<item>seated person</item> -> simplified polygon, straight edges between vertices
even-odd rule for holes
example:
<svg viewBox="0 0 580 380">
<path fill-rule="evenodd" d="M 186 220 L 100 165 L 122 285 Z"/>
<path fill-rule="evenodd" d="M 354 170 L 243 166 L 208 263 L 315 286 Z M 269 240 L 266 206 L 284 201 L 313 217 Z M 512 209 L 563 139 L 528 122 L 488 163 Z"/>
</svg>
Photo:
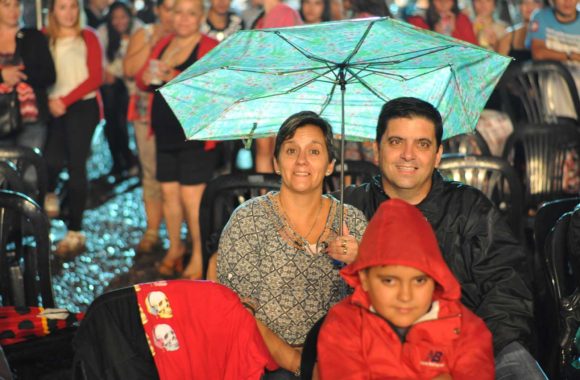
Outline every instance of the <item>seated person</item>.
<svg viewBox="0 0 580 380">
<path fill-rule="evenodd" d="M 357 260 L 342 270 L 341 274 L 355 290 L 353 294 L 331 308 L 321 328 L 318 343 L 318 366 L 322 379 L 364 378 L 397 379 L 495 379 L 492 336 L 482 320 L 460 303 L 461 291 L 460 286 L 443 259 L 434 232 L 419 210 L 404 201 L 394 199 L 383 203 L 369 224 L 361 242 Z"/>
<path fill-rule="evenodd" d="M 343 209 L 334 197 L 322 195 L 324 178 L 332 173 L 334 162 L 332 127 L 314 112 L 304 111 L 291 116 L 283 123 L 275 140 L 274 168 L 281 177 L 280 192 L 274 192 L 249 200 L 235 210 L 223 232 L 219 244 L 217 262 L 217 274 L 219 282 L 234 290 L 254 313 L 263 337 L 272 355 L 282 370 L 266 375 L 265 379 L 298 376 L 300 365 L 300 349 L 312 325 L 327 312 L 329 308 L 347 295 L 348 288 L 339 275 L 340 261 L 347 264 L 355 260 L 358 249 L 357 240 L 361 238 L 367 223 L 363 214 L 353 207 L 345 205 Z M 340 251 L 326 249 L 338 239 L 341 247 Z M 346 234 L 337 239 L 342 228 Z M 345 228 L 340 222 L 343 213 Z"/>
</svg>

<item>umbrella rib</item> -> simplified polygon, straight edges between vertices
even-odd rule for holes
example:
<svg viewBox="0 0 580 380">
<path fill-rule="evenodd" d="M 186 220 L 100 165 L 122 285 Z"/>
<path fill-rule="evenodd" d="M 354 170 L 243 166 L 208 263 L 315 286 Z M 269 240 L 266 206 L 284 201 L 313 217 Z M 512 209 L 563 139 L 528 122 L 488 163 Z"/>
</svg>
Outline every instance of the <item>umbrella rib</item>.
<svg viewBox="0 0 580 380">
<path fill-rule="evenodd" d="M 337 82 L 335 81 L 331 89 L 330 93 L 327 97 L 320 110 L 319 115 L 323 115 L 322 114 L 326 109 L 330 103 L 332 99 L 337 86 Z"/>
<path fill-rule="evenodd" d="M 368 91 L 372 93 L 380 99 L 384 101 L 385 101 L 389 100 L 383 96 L 373 89 L 368 83 L 358 76 L 358 74 L 353 72 L 350 68 L 347 67 L 346 69 L 351 75 L 359 80 L 360 84 L 362 84 Z"/>
<path fill-rule="evenodd" d="M 378 65 L 395 64 L 423 57 L 423 56 L 436 53 L 452 48 L 457 47 L 453 45 L 446 45 L 446 46 L 435 48 L 429 48 L 415 51 L 411 52 L 397 54 L 392 56 L 379 57 L 372 59 L 367 60 L 354 63 L 350 65 L 352 67 L 358 65 Z M 391 59 L 394 57 L 411 54 L 412 53 L 420 53 L 419 55 L 415 55 L 401 60 L 395 60 L 383 61 L 386 59 Z"/>
<path fill-rule="evenodd" d="M 449 65 L 445 65 L 433 68 L 428 71 L 414 75 L 415 76 L 406 77 L 402 75 L 392 73 L 384 71 L 367 69 L 361 69 L 357 72 L 359 73 L 363 71 L 370 73 L 362 77 L 365 77 L 372 74 L 380 75 L 388 77 L 395 77 L 405 81 L 412 80 L 418 78 L 422 76 L 427 75 L 445 68 L 449 67 Z M 408 68 L 413 70 L 418 68 Z M 353 79 L 349 78 L 348 82 Z M 399 69 L 404 69 L 403 67 Z"/>
<path fill-rule="evenodd" d="M 277 30 L 272 31 L 272 32 L 291 46 L 307 58 L 311 60 L 323 63 L 328 64 L 328 63 L 335 64 L 334 62 L 318 57 L 295 44 L 293 43 L 284 36 Z M 264 30 L 262 31 L 266 32 L 270 31 Z"/>
<path fill-rule="evenodd" d="M 353 50 L 352 51 L 342 64 L 343 65 L 349 65 L 350 60 L 357 54 L 369 33 L 372 27 L 375 23 L 375 21 L 371 21 L 368 26 L 364 33 Z"/>
</svg>

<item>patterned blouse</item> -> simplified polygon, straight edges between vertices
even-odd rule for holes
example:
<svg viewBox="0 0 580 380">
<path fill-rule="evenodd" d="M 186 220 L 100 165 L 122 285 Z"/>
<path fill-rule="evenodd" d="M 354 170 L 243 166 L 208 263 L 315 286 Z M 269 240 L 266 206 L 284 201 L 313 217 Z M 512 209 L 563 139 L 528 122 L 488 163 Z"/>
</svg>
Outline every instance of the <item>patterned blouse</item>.
<svg viewBox="0 0 580 380">
<path fill-rule="evenodd" d="M 293 231 L 283 216 L 278 201 L 278 192 L 271 192 L 265 195 L 249 200 L 235 210 L 224 230 L 219 244 L 217 269 L 219 282 L 234 290 L 241 298 L 253 303 L 256 308 L 256 317 L 290 345 L 302 345 L 310 328 L 336 303 L 347 295 L 348 288 L 339 275 L 340 265 L 325 253 L 310 253 L 318 249 L 306 249 L 303 239 Z M 318 247 L 337 236 L 340 224 L 339 201 L 329 196 L 332 201 L 325 228 L 319 240 Z M 367 224 L 363 213 L 350 205 L 345 205 L 345 221 L 350 233 L 360 241 Z"/>
</svg>

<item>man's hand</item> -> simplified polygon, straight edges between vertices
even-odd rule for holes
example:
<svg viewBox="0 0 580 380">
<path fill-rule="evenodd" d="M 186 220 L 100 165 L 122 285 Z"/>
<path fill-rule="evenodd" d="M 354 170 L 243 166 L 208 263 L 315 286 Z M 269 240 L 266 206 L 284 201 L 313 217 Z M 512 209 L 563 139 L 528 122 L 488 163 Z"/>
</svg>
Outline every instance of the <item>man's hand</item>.
<svg viewBox="0 0 580 380">
<path fill-rule="evenodd" d="M 10 87 L 13 87 L 22 81 L 26 80 L 28 76 L 22 72 L 23 66 L 7 66 L 2 68 L 0 72 L 3 80 L 6 85 Z"/>
</svg>

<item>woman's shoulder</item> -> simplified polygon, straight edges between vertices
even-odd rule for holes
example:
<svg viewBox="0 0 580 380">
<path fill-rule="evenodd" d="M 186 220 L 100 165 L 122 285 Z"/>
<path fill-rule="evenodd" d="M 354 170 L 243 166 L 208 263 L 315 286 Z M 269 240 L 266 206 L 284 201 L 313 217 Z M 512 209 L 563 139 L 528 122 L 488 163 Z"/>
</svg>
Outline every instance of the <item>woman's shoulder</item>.
<svg viewBox="0 0 580 380">
<path fill-rule="evenodd" d="M 272 196 L 278 193 L 276 192 L 270 192 L 270 193 L 249 199 L 236 208 L 236 209 L 232 215 L 232 218 L 239 218 L 254 217 L 258 213 L 265 213 L 267 216 L 272 204 Z"/>
</svg>

